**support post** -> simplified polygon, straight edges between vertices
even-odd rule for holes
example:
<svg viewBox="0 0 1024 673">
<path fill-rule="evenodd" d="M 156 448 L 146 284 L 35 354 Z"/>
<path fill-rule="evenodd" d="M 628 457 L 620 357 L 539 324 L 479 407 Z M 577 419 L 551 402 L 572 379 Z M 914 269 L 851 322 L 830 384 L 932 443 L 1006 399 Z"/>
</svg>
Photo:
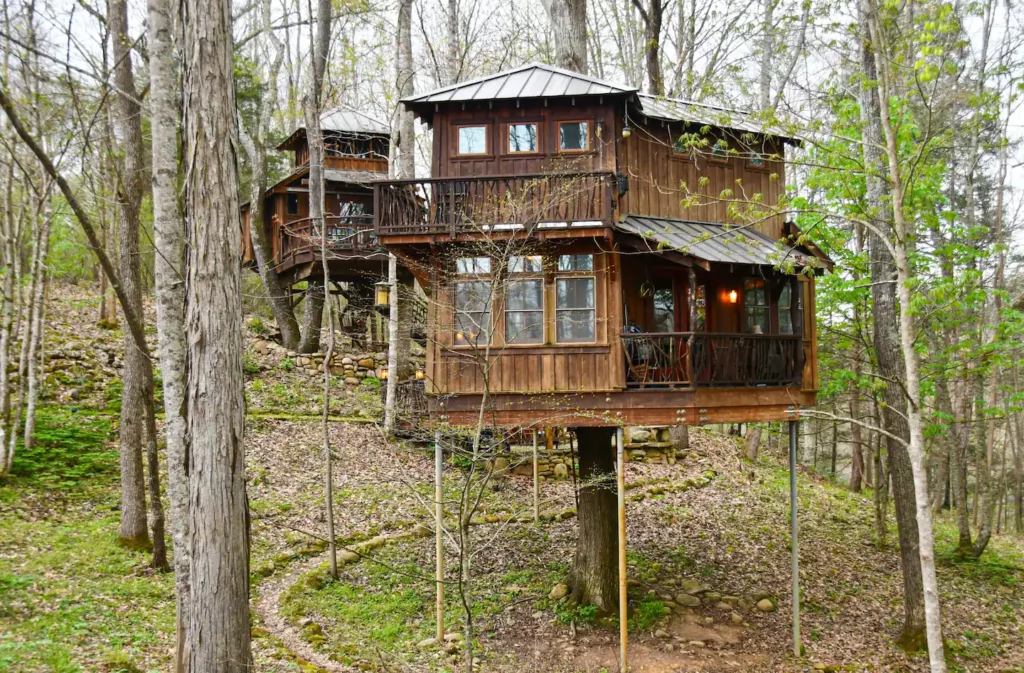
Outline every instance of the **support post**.
<svg viewBox="0 0 1024 673">
<path fill-rule="evenodd" d="M 628 657 L 627 584 L 626 544 L 625 497 L 624 441 L 622 427 L 617 427 L 615 436 L 616 444 L 618 533 L 619 573 L 619 608 L 620 630 L 620 673 L 627 673 Z"/>
<path fill-rule="evenodd" d="M 789 423 L 789 435 L 790 441 L 789 454 L 790 476 L 791 520 L 792 583 L 792 606 L 793 652 L 795 657 L 799 657 L 801 653 L 799 586 L 799 563 L 797 493 L 797 458 L 799 421 L 792 419 Z"/>
<path fill-rule="evenodd" d="M 443 528 L 442 483 L 443 461 L 443 453 L 441 443 L 441 433 L 437 430 L 434 435 L 435 445 L 435 490 L 434 494 L 435 506 L 435 546 L 436 568 L 436 620 L 437 624 L 436 637 L 438 643 L 443 643 L 444 637 L 444 618 L 443 614 L 444 580 L 443 538 L 442 534 Z"/>
<path fill-rule="evenodd" d="M 538 456 L 538 432 L 534 428 L 532 432 L 533 438 L 533 499 L 534 521 L 535 525 L 539 523 L 539 479 Z"/>
</svg>

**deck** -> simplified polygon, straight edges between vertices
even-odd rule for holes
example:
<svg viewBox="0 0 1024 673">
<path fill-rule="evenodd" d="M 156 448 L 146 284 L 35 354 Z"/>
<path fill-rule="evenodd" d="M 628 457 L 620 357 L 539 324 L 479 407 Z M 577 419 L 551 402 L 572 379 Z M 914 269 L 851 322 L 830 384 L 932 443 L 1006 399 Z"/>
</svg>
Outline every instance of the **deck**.
<svg viewBox="0 0 1024 673">
<path fill-rule="evenodd" d="M 327 216 L 326 225 L 328 263 L 333 279 L 345 280 L 368 276 L 378 276 L 386 271 L 387 253 L 379 243 L 374 228 L 373 215 L 354 216 Z M 287 221 L 277 229 L 277 236 L 274 242 L 275 258 L 279 274 L 291 284 L 302 280 L 315 272 L 315 266 L 321 264 L 322 237 L 320 229 L 310 217 Z"/>
</svg>

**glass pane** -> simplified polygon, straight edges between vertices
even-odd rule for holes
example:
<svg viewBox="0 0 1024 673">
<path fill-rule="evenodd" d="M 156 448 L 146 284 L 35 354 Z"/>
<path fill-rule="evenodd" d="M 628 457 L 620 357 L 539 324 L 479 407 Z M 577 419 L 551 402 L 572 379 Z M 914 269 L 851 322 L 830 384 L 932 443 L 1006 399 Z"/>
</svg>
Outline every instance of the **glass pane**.
<svg viewBox="0 0 1024 673">
<path fill-rule="evenodd" d="M 594 310 L 569 310 L 559 312 L 557 316 L 557 342 L 590 342 L 595 340 Z"/>
<path fill-rule="evenodd" d="M 487 152 L 486 141 L 486 126 L 460 126 L 458 129 L 458 154 L 483 154 Z"/>
<path fill-rule="evenodd" d="M 509 148 L 509 152 L 534 152 L 538 150 L 537 139 L 537 124 L 511 124 L 508 126 Z"/>
<path fill-rule="evenodd" d="M 491 260 L 487 257 L 476 257 L 472 258 L 457 258 L 456 271 L 459 275 L 468 275 L 489 274 L 491 269 Z"/>
<path fill-rule="evenodd" d="M 507 295 L 507 310 L 540 310 L 544 307 L 542 301 L 543 289 L 542 280 L 532 280 L 514 281 L 509 283 Z"/>
<path fill-rule="evenodd" d="M 486 343 L 489 338 L 490 330 L 490 312 L 460 312 L 456 314 L 456 331 L 455 335 L 456 343 L 462 344 L 482 342 Z"/>
<path fill-rule="evenodd" d="M 556 283 L 556 309 L 592 308 L 595 306 L 594 287 L 594 278 L 559 278 Z"/>
<path fill-rule="evenodd" d="M 658 280 L 653 294 L 654 314 L 653 332 L 675 332 L 675 318 L 674 293 L 671 280 Z"/>
<path fill-rule="evenodd" d="M 456 285 L 455 307 L 457 311 L 475 312 L 484 311 L 489 309 L 490 294 L 490 283 L 483 281 L 473 281 L 471 282 L 461 282 Z"/>
<path fill-rule="evenodd" d="M 763 279 L 749 279 L 744 282 L 744 302 L 746 306 L 768 306 L 766 284 Z"/>
<path fill-rule="evenodd" d="M 558 271 L 593 271 L 593 255 L 586 254 L 584 255 L 560 255 L 558 262 Z"/>
<path fill-rule="evenodd" d="M 723 140 L 717 140 L 713 146 L 712 151 L 714 156 L 723 158 L 728 156 L 728 145 L 727 141 Z"/>
<path fill-rule="evenodd" d="M 764 167 L 765 164 L 763 156 L 760 154 L 755 152 L 750 154 L 749 162 L 752 167 Z"/>
<path fill-rule="evenodd" d="M 532 256 L 512 256 L 509 260 L 509 271 L 512 273 L 529 273 L 540 272 L 542 269 L 542 256 L 538 255 Z"/>
<path fill-rule="evenodd" d="M 543 311 L 518 311 L 506 313 L 506 342 L 511 343 L 538 343 L 543 342 L 544 335 L 543 324 Z"/>
<path fill-rule="evenodd" d="M 560 148 L 563 151 L 584 150 L 588 149 L 588 122 L 568 122 L 559 124 Z"/>
<path fill-rule="evenodd" d="M 747 332 L 755 334 L 767 334 L 769 330 L 768 312 L 767 308 L 757 307 L 749 307 L 746 309 L 747 315 Z"/>
</svg>

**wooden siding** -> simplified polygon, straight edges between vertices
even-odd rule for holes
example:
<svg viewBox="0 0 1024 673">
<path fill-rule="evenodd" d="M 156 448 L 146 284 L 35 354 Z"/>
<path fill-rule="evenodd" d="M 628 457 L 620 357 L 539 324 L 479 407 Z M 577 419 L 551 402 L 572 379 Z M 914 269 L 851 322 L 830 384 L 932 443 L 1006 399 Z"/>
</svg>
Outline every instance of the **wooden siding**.
<svg viewBox="0 0 1024 673">
<path fill-rule="evenodd" d="M 777 205 L 785 190 L 783 161 L 767 161 L 765 169 L 751 167 L 745 153 L 750 149 L 737 137 L 727 136 L 730 147 L 741 152 L 742 156 L 731 156 L 722 160 L 698 156 L 694 158 L 677 154 L 673 150 L 674 138 L 685 132 L 696 133 L 696 128 L 650 120 L 634 130 L 628 139 L 621 139 L 621 128 L 618 136 L 618 170 L 629 177 L 629 189 L 620 202 L 619 213 L 701 221 L 738 223 L 742 221 L 729 212 L 729 203 L 718 198 L 724 190 L 732 190 L 734 208 L 746 211 L 750 207 L 747 202 L 758 199 L 770 208 Z M 757 224 L 757 228 L 774 239 L 782 238 L 783 215 L 772 215 Z M 773 141 L 765 141 L 755 149 L 766 156 L 783 153 L 783 144 Z M 682 202 L 695 194 L 699 195 L 699 204 L 684 208 Z M 707 177 L 707 185 L 700 184 L 703 177 Z"/>
</svg>

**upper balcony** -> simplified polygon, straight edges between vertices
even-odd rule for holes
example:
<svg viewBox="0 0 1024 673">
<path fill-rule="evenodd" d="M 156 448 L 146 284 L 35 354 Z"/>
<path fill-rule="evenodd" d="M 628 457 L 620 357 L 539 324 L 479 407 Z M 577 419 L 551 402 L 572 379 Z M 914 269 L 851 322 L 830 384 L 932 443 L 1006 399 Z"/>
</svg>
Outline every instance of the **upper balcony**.
<svg viewBox="0 0 1024 673">
<path fill-rule="evenodd" d="M 374 184 L 375 227 L 379 237 L 401 236 L 411 242 L 422 236 L 448 235 L 452 238 L 499 232 L 509 233 L 612 226 L 619 179 L 612 172 L 579 172 L 476 177 L 461 177 L 382 181 Z"/>
</svg>

